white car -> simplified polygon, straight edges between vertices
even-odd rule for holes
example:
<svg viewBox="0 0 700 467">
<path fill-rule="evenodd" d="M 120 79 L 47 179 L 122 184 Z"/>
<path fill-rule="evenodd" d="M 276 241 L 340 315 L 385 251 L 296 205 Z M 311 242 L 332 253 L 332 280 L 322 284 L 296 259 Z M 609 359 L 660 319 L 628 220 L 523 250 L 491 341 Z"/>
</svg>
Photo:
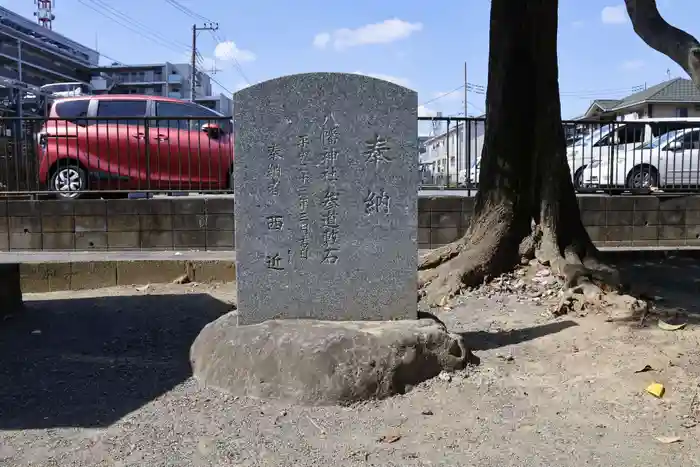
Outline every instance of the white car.
<svg viewBox="0 0 700 467">
<path fill-rule="evenodd" d="M 594 123 L 588 124 L 597 127 L 585 136 L 575 140 L 567 146 L 567 160 L 571 171 L 573 184 L 578 188 L 584 188 L 583 172 L 589 166 L 597 166 L 604 162 L 616 159 L 621 154 L 630 159 L 641 146 L 649 143 L 657 137 L 670 131 L 685 128 L 691 125 L 700 127 L 700 118 L 643 118 L 629 121 L 618 121 L 600 126 Z M 480 157 L 472 162 L 469 174 L 469 181 L 478 183 Z M 578 125 L 587 125 L 584 121 Z"/>
<path fill-rule="evenodd" d="M 630 153 L 617 153 L 610 159 L 591 164 L 583 171 L 581 182 L 584 187 L 598 188 L 611 187 L 634 189 L 657 187 L 684 187 L 697 186 L 700 181 L 700 128 L 687 128 L 668 132 L 641 146 Z"/>
</svg>

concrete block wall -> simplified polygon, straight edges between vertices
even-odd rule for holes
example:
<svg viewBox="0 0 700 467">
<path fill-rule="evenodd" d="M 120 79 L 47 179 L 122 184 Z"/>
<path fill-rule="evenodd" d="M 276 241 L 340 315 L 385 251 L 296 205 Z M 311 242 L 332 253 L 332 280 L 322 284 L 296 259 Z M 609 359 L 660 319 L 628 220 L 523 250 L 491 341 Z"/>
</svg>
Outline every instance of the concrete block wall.
<svg viewBox="0 0 700 467">
<path fill-rule="evenodd" d="M 605 246 L 656 246 L 661 247 L 700 246 L 700 196 L 683 196 L 662 195 L 656 196 L 592 197 L 579 197 L 582 214 L 582 219 L 592 238 L 597 244 Z"/>
<path fill-rule="evenodd" d="M 418 209 L 418 243 L 419 249 L 430 249 L 451 242 L 463 235 L 466 230 L 473 211 L 474 202 L 473 198 L 442 197 L 438 198 L 419 198 Z"/>
<path fill-rule="evenodd" d="M 0 201 L 0 251 L 71 250 L 87 251 L 94 250 L 138 250 L 142 249 L 165 250 L 191 249 L 198 250 L 233 250 L 234 243 L 233 199 L 226 198 L 192 199 L 121 200 L 31 201 L 7 200 Z"/>
<path fill-rule="evenodd" d="M 73 250 L 234 250 L 233 198 L 174 198 L 150 200 L 118 200 L 36 201 L 0 200 L 0 251 Z M 600 246 L 700 246 L 700 196 L 663 196 L 582 196 L 578 198 L 583 222 L 595 243 Z M 473 198 L 447 197 L 420 198 L 418 208 L 418 248 L 433 248 L 450 242 L 463 235 L 472 216 L 474 203 Z"/>
<path fill-rule="evenodd" d="M 596 245 L 609 247 L 656 246 L 661 247 L 700 246 L 700 196 L 679 196 L 675 195 L 635 196 L 582 196 L 578 198 L 582 221 Z M 464 234 L 473 212 L 474 201 L 472 197 L 461 199 L 446 197 L 419 200 L 419 248 L 434 248 L 452 241 Z"/>
</svg>

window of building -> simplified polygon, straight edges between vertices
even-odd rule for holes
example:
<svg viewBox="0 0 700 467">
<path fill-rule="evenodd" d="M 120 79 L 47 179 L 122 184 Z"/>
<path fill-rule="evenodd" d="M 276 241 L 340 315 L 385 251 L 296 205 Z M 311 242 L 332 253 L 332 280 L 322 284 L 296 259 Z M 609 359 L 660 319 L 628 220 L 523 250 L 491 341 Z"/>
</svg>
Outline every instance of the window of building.
<svg viewBox="0 0 700 467">
<path fill-rule="evenodd" d="M 99 117 L 110 117 L 116 120 L 110 121 L 104 123 L 112 123 L 124 125 L 135 125 L 144 124 L 144 117 L 146 116 L 147 100 L 99 100 L 97 115 Z M 142 117 L 131 119 L 126 117 Z"/>
<path fill-rule="evenodd" d="M 676 117 L 681 118 L 687 118 L 688 116 L 688 108 L 686 107 L 680 107 L 676 108 Z"/>
</svg>

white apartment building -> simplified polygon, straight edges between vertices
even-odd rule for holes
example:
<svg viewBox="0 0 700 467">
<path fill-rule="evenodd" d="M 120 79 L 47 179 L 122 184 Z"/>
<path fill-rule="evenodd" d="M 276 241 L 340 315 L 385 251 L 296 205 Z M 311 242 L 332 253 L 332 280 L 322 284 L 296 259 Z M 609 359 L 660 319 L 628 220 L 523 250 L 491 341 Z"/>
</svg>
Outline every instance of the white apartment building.
<svg viewBox="0 0 700 467">
<path fill-rule="evenodd" d="M 91 84 L 96 93 L 107 92 L 114 94 L 134 94 L 153 95 L 188 100 L 191 96 L 191 81 L 193 77 L 191 64 L 174 64 L 166 61 L 165 63 L 127 65 L 117 64 L 105 67 L 96 67 L 92 69 L 93 73 Z M 224 94 L 213 94 L 210 75 L 198 70 L 196 74 L 195 97 L 195 102 L 226 115 L 232 115 L 232 99 Z"/>
<path fill-rule="evenodd" d="M 475 164 L 480 156 L 483 145 L 485 122 L 485 117 L 479 117 L 449 121 L 449 128 L 439 131 L 424 142 L 425 151 L 420 156 L 420 164 L 423 183 L 430 184 L 449 185 L 466 184 L 471 166 Z M 442 122 L 448 121 L 445 117 Z"/>
</svg>

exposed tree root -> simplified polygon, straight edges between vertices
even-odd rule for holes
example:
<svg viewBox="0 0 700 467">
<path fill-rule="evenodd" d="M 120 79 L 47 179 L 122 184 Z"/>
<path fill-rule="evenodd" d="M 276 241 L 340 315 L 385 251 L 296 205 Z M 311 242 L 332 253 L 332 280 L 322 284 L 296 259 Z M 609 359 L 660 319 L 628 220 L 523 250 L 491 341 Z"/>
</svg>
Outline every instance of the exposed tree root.
<svg viewBox="0 0 700 467">
<path fill-rule="evenodd" d="M 457 241 L 444 245 L 425 254 L 419 259 L 419 270 L 422 269 L 433 268 L 442 264 L 450 260 L 459 254 L 467 244 L 464 236 Z"/>
<path fill-rule="evenodd" d="M 474 222 L 461 239 L 437 249 L 423 256 L 419 262 L 419 300 L 432 306 L 442 306 L 466 287 L 478 286 L 487 279 L 503 273 L 513 268 L 513 260 L 517 258 L 517 249 L 512 245 L 519 245 L 518 233 L 515 226 L 512 206 L 501 205 L 486 208 L 480 222 Z"/>
<path fill-rule="evenodd" d="M 597 251 L 586 235 L 576 242 L 562 249 L 558 247 L 558 236 L 546 228 L 533 224 L 531 233 L 523 238 L 516 251 L 505 251 L 497 242 L 503 242 L 503 235 L 480 236 L 476 242 L 468 235 L 440 249 L 438 254 L 424 256 L 419 274 L 419 282 L 421 289 L 420 300 L 428 306 L 443 306 L 463 289 L 477 286 L 534 258 L 541 264 L 550 267 L 553 273 L 564 281 L 564 291 L 559 302 L 551 312 L 556 315 L 592 309 L 599 310 L 608 308 L 623 309 L 633 313 L 645 312 L 648 306 L 646 302 L 625 294 L 625 287 L 621 284 L 618 271 L 598 259 Z"/>
</svg>

